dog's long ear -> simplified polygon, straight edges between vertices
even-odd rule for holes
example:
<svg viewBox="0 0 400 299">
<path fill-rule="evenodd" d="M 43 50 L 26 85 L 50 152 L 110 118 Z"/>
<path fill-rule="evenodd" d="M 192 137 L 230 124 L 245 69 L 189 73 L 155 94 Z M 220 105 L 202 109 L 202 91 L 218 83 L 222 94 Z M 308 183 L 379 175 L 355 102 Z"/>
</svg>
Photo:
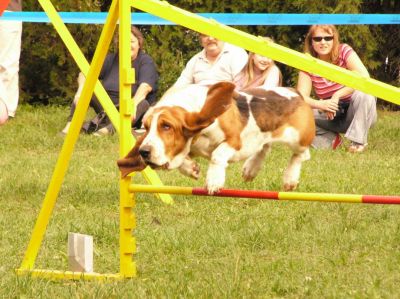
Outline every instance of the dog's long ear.
<svg viewBox="0 0 400 299">
<path fill-rule="evenodd" d="M 208 91 L 206 100 L 204 105 L 200 112 L 187 113 L 185 117 L 185 125 L 186 129 L 190 131 L 194 134 L 212 124 L 215 120 L 217 118 L 229 109 L 232 103 L 232 97 L 235 86 L 233 83 L 227 82 L 220 82 L 211 86 Z"/>
<path fill-rule="evenodd" d="M 143 135 L 137 140 L 135 145 L 127 155 L 123 158 L 117 160 L 117 164 L 121 172 L 121 174 L 123 178 L 127 176 L 130 173 L 134 171 L 139 171 L 143 170 L 147 166 L 139 153 L 139 148 L 142 143 L 145 136 L 146 135 Z"/>
</svg>

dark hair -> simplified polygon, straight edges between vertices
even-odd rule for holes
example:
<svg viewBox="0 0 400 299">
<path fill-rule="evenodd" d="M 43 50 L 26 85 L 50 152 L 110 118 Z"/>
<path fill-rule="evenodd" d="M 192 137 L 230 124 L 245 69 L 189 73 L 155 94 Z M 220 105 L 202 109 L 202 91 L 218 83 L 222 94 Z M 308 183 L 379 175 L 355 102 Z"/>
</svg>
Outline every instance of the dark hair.
<svg viewBox="0 0 400 299">
<path fill-rule="evenodd" d="M 138 39 L 139 47 L 142 51 L 143 49 L 144 38 L 143 36 L 139 29 L 136 26 L 132 25 L 131 28 L 131 33 Z M 119 32 L 118 27 L 115 33 L 114 40 L 114 44 L 117 49 L 118 49 L 119 45 Z"/>
</svg>

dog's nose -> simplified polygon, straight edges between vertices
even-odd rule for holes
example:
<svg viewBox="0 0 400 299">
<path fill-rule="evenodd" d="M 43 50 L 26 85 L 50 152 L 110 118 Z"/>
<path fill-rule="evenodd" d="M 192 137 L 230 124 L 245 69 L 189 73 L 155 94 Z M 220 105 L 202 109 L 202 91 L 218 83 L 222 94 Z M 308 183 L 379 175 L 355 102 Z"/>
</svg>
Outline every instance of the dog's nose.
<svg viewBox="0 0 400 299">
<path fill-rule="evenodd" d="M 150 157 L 151 153 L 151 148 L 148 146 L 142 146 L 144 147 L 140 147 L 139 152 L 139 153 L 144 159 L 148 159 Z"/>
</svg>

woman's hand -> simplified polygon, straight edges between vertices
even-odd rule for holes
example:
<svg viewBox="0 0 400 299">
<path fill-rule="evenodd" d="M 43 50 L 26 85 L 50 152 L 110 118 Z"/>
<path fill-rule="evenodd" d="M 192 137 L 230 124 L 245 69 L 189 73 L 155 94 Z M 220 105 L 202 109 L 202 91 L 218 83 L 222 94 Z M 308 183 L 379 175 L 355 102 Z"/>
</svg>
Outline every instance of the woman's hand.
<svg viewBox="0 0 400 299">
<path fill-rule="evenodd" d="M 326 116 L 328 120 L 333 120 L 336 115 L 336 112 L 326 112 Z"/>
<path fill-rule="evenodd" d="M 339 108 L 338 103 L 338 99 L 332 98 L 331 99 L 325 100 L 320 100 L 320 105 L 319 109 L 320 109 L 325 112 L 330 112 L 335 114 L 336 112 Z"/>
</svg>

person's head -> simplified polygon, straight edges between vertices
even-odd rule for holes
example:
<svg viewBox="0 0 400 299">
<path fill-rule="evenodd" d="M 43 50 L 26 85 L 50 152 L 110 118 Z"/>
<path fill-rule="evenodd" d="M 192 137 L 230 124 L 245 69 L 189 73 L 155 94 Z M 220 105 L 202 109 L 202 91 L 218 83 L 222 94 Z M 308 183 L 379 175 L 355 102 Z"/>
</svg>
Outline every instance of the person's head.
<svg viewBox="0 0 400 299">
<path fill-rule="evenodd" d="M 217 39 L 208 35 L 200 34 L 199 37 L 200 42 L 201 46 L 205 49 L 207 57 L 215 58 L 220 54 L 223 49 L 224 45 L 224 42 Z"/>
<path fill-rule="evenodd" d="M 249 55 L 248 61 L 248 65 L 252 70 L 254 72 L 264 72 L 268 70 L 268 68 L 274 64 L 274 61 L 271 59 L 262 55 L 250 52 Z M 268 37 L 264 37 L 263 39 L 270 42 L 273 42 L 273 39 Z"/>
<path fill-rule="evenodd" d="M 130 45 L 131 49 L 131 56 L 133 60 L 137 57 L 139 50 L 143 49 L 144 38 L 142 34 L 139 29 L 135 26 L 131 26 L 131 41 Z M 114 40 L 115 45 L 118 50 L 119 44 L 119 35 L 117 30 Z"/>
<path fill-rule="evenodd" d="M 245 85 L 247 85 L 251 83 L 256 75 L 260 75 L 263 77 L 264 81 L 273 65 L 274 66 L 275 64 L 273 60 L 269 58 L 256 53 L 250 52 L 248 57 L 248 61 L 246 65 L 244 70 L 246 78 L 247 79 Z M 273 39 L 268 37 L 264 37 L 264 40 L 271 42 L 273 42 Z"/>
<path fill-rule="evenodd" d="M 339 55 L 339 33 L 334 25 L 312 25 L 309 30 L 306 36 L 305 40 L 304 51 L 310 54 L 314 57 L 316 57 L 329 62 L 336 63 Z"/>
</svg>

